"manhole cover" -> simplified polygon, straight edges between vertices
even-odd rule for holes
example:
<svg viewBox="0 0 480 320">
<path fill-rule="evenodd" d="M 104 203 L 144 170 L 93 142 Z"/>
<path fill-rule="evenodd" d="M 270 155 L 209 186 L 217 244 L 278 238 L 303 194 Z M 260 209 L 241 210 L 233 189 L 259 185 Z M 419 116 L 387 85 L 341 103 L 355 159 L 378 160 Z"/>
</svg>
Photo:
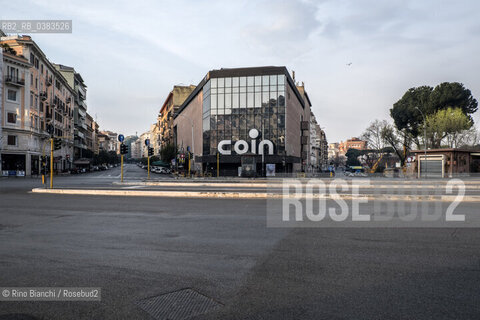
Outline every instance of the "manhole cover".
<svg viewBox="0 0 480 320">
<path fill-rule="evenodd" d="M 206 313 L 223 305 L 208 297 L 203 295 L 192 289 L 183 289 L 178 291 L 142 300 L 136 304 L 157 320 L 179 320 L 188 319 L 194 316 Z"/>
</svg>

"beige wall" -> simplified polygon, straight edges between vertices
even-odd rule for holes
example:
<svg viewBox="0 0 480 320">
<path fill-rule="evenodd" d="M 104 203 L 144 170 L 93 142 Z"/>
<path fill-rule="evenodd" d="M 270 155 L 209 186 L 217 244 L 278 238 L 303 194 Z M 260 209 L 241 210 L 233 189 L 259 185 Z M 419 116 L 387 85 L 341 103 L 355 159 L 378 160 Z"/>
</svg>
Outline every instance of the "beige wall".
<svg viewBox="0 0 480 320">
<path fill-rule="evenodd" d="M 203 152 L 202 121 L 202 113 L 203 91 L 200 91 L 197 95 L 180 114 L 174 119 L 174 124 L 177 128 L 177 144 L 179 151 L 183 144 L 185 151 L 187 146 L 192 146 L 192 132 L 190 118 L 193 122 L 194 128 L 194 155 L 201 156 Z"/>
</svg>

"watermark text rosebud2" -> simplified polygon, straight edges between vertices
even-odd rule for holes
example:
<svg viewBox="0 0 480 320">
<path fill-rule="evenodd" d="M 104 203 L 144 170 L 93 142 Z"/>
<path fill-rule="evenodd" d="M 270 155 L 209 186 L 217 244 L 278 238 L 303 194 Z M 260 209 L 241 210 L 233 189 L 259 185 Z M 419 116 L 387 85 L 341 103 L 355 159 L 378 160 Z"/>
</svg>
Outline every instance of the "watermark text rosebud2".
<svg viewBox="0 0 480 320">
<path fill-rule="evenodd" d="M 459 179 L 453 179 L 446 181 L 425 182 L 413 181 L 402 182 L 362 179 L 347 180 L 341 179 L 309 179 L 305 180 L 293 179 L 285 179 L 280 183 L 276 181 L 268 184 L 268 191 L 270 196 L 267 202 L 267 227 L 449 227 L 464 227 L 480 226 L 480 219 L 468 221 L 462 210 L 458 210 L 459 205 L 463 202 L 465 194 L 465 183 Z"/>
</svg>

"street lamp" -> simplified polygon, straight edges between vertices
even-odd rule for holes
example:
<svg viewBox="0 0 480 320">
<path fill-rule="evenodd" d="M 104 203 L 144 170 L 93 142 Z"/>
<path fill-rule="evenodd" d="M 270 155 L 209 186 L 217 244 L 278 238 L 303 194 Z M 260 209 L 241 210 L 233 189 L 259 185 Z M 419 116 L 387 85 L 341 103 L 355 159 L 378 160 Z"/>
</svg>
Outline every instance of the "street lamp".
<svg viewBox="0 0 480 320">
<path fill-rule="evenodd" d="M 426 128 L 426 119 L 422 111 L 417 107 L 415 107 L 421 114 L 423 118 L 424 122 L 424 152 L 425 170 L 425 176 L 427 179 L 427 145 Z"/>
</svg>

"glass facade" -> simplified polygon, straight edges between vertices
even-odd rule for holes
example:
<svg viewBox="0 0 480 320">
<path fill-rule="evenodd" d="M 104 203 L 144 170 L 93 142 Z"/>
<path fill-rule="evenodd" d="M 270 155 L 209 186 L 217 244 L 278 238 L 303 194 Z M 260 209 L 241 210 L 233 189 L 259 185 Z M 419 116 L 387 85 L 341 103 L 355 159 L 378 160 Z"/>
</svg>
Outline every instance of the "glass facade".
<svg viewBox="0 0 480 320">
<path fill-rule="evenodd" d="M 238 77 L 212 78 L 203 86 L 203 155 L 216 155 L 218 142 L 222 140 L 231 140 L 233 145 L 238 140 L 251 141 L 248 135 L 249 129 L 256 129 L 261 133 L 257 140 L 266 139 L 272 141 L 274 146 L 274 154 L 284 154 L 285 148 L 285 99 L 286 81 L 284 74 L 270 75 Z M 233 149 L 232 155 L 236 154 Z"/>
</svg>

